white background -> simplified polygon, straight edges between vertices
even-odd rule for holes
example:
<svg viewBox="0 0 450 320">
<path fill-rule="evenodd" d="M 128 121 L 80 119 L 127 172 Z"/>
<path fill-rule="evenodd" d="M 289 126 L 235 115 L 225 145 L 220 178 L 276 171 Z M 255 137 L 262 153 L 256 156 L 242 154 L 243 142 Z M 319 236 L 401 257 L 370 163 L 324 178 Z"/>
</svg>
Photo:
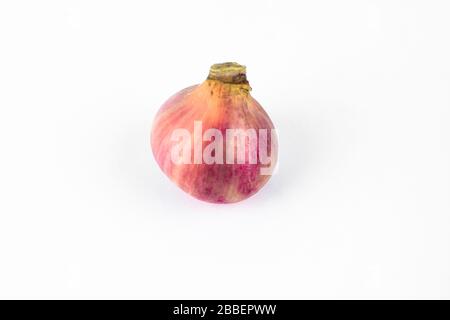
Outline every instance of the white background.
<svg viewBox="0 0 450 320">
<path fill-rule="evenodd" d="M 0 12 L 0 298 L 450 298 L 450 3 L 443 1 L 224 1 L 1 1 Z M 278 129 L 280 144 L 280 170 L 256 196 L 235 205 L 215 205 L 200 202 L 183 193 L 162 174 L 151 154 L 149 136 L 152 120 L 160 105 L 176 91 L 204 80 L 212 63 L 235 61 L 246 65 L 254 96 L 264 106 Z"/>
</svg>

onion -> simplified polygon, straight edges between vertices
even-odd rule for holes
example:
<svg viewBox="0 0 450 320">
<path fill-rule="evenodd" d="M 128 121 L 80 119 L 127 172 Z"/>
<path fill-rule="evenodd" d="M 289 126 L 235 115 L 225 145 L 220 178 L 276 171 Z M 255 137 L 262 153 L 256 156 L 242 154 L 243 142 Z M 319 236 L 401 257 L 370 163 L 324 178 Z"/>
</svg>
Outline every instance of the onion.
<svg viewBox="0 0 450 320">
<path fill-rule="evenodd" d="M 243 200 L 256 193 L 269 179 L 277 160 L 277 138 L 272 121 L 262 107 L 250 94 L 251 88 L 246 78 L 246 67 L 235 63 L 228 62 L 211 66 L 208 77 L 203 83 L 181 90 L 164 103 L 155 117 L 151 134 L 151 145 L 154 156 L 162 171 L 183 190 L 198 199 L 214 203 L 230 203 Z"/>
</svg>

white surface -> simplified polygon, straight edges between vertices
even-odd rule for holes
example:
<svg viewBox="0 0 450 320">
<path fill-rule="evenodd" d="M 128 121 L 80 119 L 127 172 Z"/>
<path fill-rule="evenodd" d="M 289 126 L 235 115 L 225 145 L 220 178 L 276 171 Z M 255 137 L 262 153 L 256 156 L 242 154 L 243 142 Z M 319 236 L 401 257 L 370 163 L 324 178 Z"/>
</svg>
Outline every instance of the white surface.
<svg viewBox="0 0 450 320">
<path fill-rule="evenodd" d="M 444 1 L 227 1 L 1 1 L 0 13 L 0 293 L 2 298 L 450 298 L 450 3 Z M 246 65 L 254 96 L 264 106 L 278 128 L 281 149 L 279 171 L 262 191 L 247 201 L 233 205 L 213 205 L 197 201 L 179 190 L 159 170 L 149 149 L 149 136 L 152 120 L 160 105 L 174 92 L 203 80 L 213 62 L 236 61 Z"/>
</svg>

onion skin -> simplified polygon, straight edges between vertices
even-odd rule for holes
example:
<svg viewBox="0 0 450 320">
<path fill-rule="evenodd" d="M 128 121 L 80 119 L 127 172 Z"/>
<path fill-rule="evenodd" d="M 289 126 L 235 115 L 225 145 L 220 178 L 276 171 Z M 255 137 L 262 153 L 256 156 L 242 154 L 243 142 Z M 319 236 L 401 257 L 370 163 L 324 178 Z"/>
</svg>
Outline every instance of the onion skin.
<svg viewBox="0 0 450 320">
<path fill-rule="evenodd" d="M 201 121 L 202 129 L 202 134 L 210 128 L 220 130 L 225 145 L 226 129 L 266 129 L 268 133 L 267 152 L 272 159 L 271 168 L 275 166 L 277 155 L 277 146 L 276 135 L 270 134 L 274 126 L 268 115 L 261 106 L 250 94 L 251 89 L 246 79 L 245 72 L 245 67 L 235 63 L 225 63 L 212 66 L 208 78 L 203 83 L 189 87 L 178 92 L 166 101 L 156 115 L 151 134 L 151 145 L 154 156 L 158 164 L 164 173 L 184 191 L 201 200 L 214 203 L 231 203 L 243 200 L 253 195 L 269 180 L 270 175 L 262 175 L 260 169 L 267 166 L 260 163 L 249 163 L 248 157 L 245 163 L 236 163 L 230 164 L 225 161 L 225 150 L 223 163 L 208 164 L 203 161 L 199 163 L 175 164 L 171 158 L 171 150 L 177 142 L 172 139 L 172 134 L 175 129 L 185 128 L 194 136 L 194 121 Z M 212 142 L 202 141 L 202 150 Z M 191 154 L 194 155 L 194 141 L 191 145 Z M 259 161 L 260 153 L 258 148 L 257 155 Z M 248 148 L 248 139 L 245 144 Z"/>
</svg>

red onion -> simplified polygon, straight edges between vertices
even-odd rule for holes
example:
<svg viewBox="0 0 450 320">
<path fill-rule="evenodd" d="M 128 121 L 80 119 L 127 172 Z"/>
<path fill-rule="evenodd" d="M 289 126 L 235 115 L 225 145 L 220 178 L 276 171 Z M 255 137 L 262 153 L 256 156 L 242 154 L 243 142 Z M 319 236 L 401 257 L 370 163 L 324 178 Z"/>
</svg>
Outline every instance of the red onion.
<svg viewBox="0 0 450 320">
<path fill-rule="evenodd" d="M 269 179 L 277 159 L 277 137 L 271 120 L 259 103 L 250 94 L 250 87 L 246 77 L 246 67 L 235 63 L 214 64 L 210 69 L 209 76 L 203 83 L 186 88 L 173 95 L 160 109 L 155 118 L 151 135 L 151 144 L 153 153 L 157 162 L 165 174 L 182 189 L 198 199 L 215 203 L 230 203 L 243 200 L 256 193 Z"/>
</svg>

